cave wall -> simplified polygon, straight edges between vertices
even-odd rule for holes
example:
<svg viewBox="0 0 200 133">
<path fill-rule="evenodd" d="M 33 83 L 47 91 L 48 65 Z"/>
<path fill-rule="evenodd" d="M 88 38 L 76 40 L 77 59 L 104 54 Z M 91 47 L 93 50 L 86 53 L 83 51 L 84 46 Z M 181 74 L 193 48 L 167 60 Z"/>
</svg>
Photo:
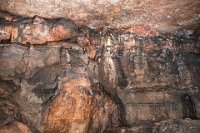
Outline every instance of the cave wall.
<svg viewBox="0 0 200 133">
<path fill-rule="evenodd" d="M 177 24 L 171 23 L 171 19 L 166 21 L 167 25 L 162 25 L 164 21 L 153 19 L 147 24 L 143 21 L 147 21 L 149 16 L 145 17 L 137 23 L 130 24 L 133 18 L 129 21 L 125 21 L 128 17 L 128 13 L 123 17 L 119 14 L 127 9 L 127 12 L 134 13 L 129 7 L 140 8 L 142 7 L 149 11 L 153 10 L 152 7 L 156 3 L 137 1 L 139 6 L 129 3 L 125 3 L 126 7 L 119 7 L 121 2 L 111 3 L 115 1 L 97 1 L 97 4 L 90 3 L 90 6 L 84 6 L 89 1 L 82 1 L 82 3 L 71 1 L 59 1 L 52 4 L 47 1 L 38 2 L 34 1 L 27 3 L 23 0 L 19 1 L 10 0 L 7 2 L 0 0 L 0 7 L 1 11 L 0 16 L 0 64 L 0 132 L 17 133 L 94 133 L 108 132 L 119 133 L 125 132 L 136 133 L 145 133 L 149 132 L 156 133 L 168 132 L 195 133 L 199 133 L 200 103 L 199 81 L 200 73 L 200 54 L 199 11 L 196 7 L 199 3 L 198 1 L 181 1 L 179 10 L 186 9 L 184 5 L 190 3 L 188 9 L 192 8 L 191 12 L 184 10 L 183 11 L 187 17 L 183 18 L 184 24 L 177 26 Z M 64 10 L 58 3 L 60 2 L 64 5 L 78 6 L 83 7 L 78 12 L 82 12 L 74 17 L 75 11 L 67 14 L 59 13 Z M 105 15 L 105 18 L 95 18 L 91 12 L 95 8 L 99 9 L 99 13 Z M 167 3 L 165 0 L 164 4 L 171 9 L 175 7 L 177 1 Z M 49 6 L 47 9 L 58 10 L 58 12 L 54 12 L 44 9 L 40 11 L 44 3 Z M 108 6 L 104 11 L 98 2 L 102 2 Z M 113 23 L 108 20 L 111 17 L 123 20 L 117 20 Z M 162 5 L 163 1 L 158 1 L 158 6 L 163 7 L 163 10 L 168 10 Z M 157 10 L 151 14 L 155 17 L 159 17 L 160 14 L 154 14 Z M 179 18 L 180 13 L 174 13 L 174 17 Z M 115 7 L 118 11 L 108 14 L 109 11 L 113 11 Z M 19 11 L 20 6 L 26 7 Z M 158 26 L 152 25 L 158 21 Z M 122 26 L 119 24 L 127 24 L 131 25 Z M 37 10 L 31 6 L 38 6 Z M 134 17 L 138 18 L 137 13 Z M 171 8 L 168 4 L 172 4 Z M 65 10 L 70 9 L 69 6 Z M 102 23 L 99 24 L 100 19 Z"/>
</svg>

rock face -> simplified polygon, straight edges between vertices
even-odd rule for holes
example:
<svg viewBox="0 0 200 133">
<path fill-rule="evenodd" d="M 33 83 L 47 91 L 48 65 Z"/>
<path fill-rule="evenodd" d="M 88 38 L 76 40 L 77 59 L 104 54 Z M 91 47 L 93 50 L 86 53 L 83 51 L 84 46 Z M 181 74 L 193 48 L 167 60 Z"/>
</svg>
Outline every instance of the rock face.
<svg viewBox="0 0 200 133">
<path fill-rule="evenodd" d="M 199 128 L 199 121 L 192 121 L 189 119 L 187 120 L 170 120 L 164 121 L 158 124 L 156 124 L 156 126 L 153 132 L 156 133 L 164 133 L 162 132 L 169 133 L 173 132 L 186 133 L 198 133 L 200 129 Z"/>
<path fill-rule="evenodd" d="M 51 20 L 48 21 L 38 17 L 36 17 L 32 19 L 27 19 L 21 20 L 14 22 L 10 22 L 3 24 L 0 28 L 0 29 L 3 34 L 1 38 L 1 40 L 9 40 L 12 42 L 16 42 L 24 44 L 43 44 L 48 42 L 64 40 L 76 36 L 76 28 L 74 24 L 72 22 L 61 19 L 50 21 Z"/>
<path fill-rule="evenodd" d="M 19 119 L 15 114 L 10 121 L 17 120 L 33 125 L 38 130 L 41 132 L 51 133 L 64 132 L 102 132 L 111 127 L 118 127 L 122 126 L 124 118 L 123 113 L 124 111 L 120 102 L 114 98 L 114 95 L 107 93 L 102 85 L 92 74 L 93 74 L 84 61 L 84 57 L 83 50 L 77 50 L 77 46 L 69 45 L 61 48 L 52 44 L 41 47 L 30 46 L 29 48 L 15 44 L 1 46 L 1 77 L 3 80 L 11 82 L 13 86 L 16 86 L 14 91 L 11 91 L 10 88 L 2 88 L 2 98 L 5 97 L 16 100 L 16 103 L 5 105 L 3 100 L 1 108 L 4 109 L 4 105 L 13 110 L 17 110 L 20 116 Z M 5 119 L 3 122 L 11 117 L 3 114 L 2 114 Z M 9 102 L 6 98 L 4 102 Z M 9 113 L 6 109 L 4 113 Z M 62 45 L 66 45 L 63 41 Z M 2 85 L 6 84 L 8 83 L 2 83 Z M 14 129 L 8 129 L 9 131 Z"/>
<path fill-rule="evenodd" d="M 32 0 L 10 0 L 8 1 L 0 0 L 0 121 L 0 133 L 98 133 L 180 133 L 196 133 L 200 132 L 199 126 L 200 110 L 200 66 L 200 26 L 200 11 L 198 8 L 200 4 L 198 0 L 167 1 L 163 0 L 152 0 L 142 1 L 138 0 L 128 1 L 101 0 L 93 1 L 89 0 L 85 1 L 51 0 L 46 1 Z"/>
<path fill-rule="evenodd" d="M 46 0 L 42 1 L 38 0 L 8 0 L 10 1 L 0 0 L 0 8 L 5 11 L 11 12 L 11 13 L 24 16 L 32 17 L 36 15 L 46 18 L 66 18 L 75 21 L 79 24 L 87 25 L 93 28 L 97 28 L 104 27 L 105 24 L 109 24 L 113 28 L 125 28 L 132 27 L 137 24 L 144 24 L 155 28 L 160 30 L 167 31 L 177 29 L 188 25 L 192 25 L 199 22 L 199 15 L 200 13 L 199 8 L 200 4 L 199 0 L 176 0 L 172 1 L 164 0 L 111 0 L 53 0 Z"/>
<path fill-rule="evenodd" d="M 14 123 L 10 125 L 6 127 L 7 126 L 1 126 L 0 133 L 32 133 L 30 129 L 26 126 L 21 123 Z"/>
<path fill-rule="evenodd" d="M 114 102 L 107 96 L 101 92 L 104 90 L 97 90 L 101 88 L 92 88 L 93 90 L 89 90 L 91 89 L 90 81 L 88 81 L 83 77 L 78 78 L 74 78 L 74 79 L 70 77 L 70 79 L 61 79 L 61 85 L 63 88 L 59 91 L 60 95 L 54 99 L 49 108 L 46 121 L 45 132 L 49 133 L 64 132 L 86 132 L 90 133 L 97 132 L 102 132 L 109 127 L 119 127 L 121 123 L 120 122 L 120 110 Z"/>
</svg>

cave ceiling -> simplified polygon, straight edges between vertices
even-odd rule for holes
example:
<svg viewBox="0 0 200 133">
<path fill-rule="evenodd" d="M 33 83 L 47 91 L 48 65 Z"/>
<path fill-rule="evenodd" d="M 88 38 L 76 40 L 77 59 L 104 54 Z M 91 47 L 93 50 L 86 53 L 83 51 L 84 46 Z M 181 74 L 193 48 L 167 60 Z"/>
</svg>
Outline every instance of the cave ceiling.
<svg viewBox="0 0 200 133">
<path fill-rule="evenodd" d="M 113 29 L 125 29 L 139 25 L 143 25 L 159 31 L 165 32 L 174 31 L 178 29 L 187 28 L 191 28 L 198 27 L 200 20 L 200 0 L 0 0 L 0 9 L 3 11 L 9 12 L 13 14 L 28 17 L 40 16 L 40 17 L 52 19 L 58 18 L 62 18 L 69 19 L 73 21 L 78 25 L 83 25 L 93 29 L 98 29 L 103 27 L 107 27 Z"/>
</svg>

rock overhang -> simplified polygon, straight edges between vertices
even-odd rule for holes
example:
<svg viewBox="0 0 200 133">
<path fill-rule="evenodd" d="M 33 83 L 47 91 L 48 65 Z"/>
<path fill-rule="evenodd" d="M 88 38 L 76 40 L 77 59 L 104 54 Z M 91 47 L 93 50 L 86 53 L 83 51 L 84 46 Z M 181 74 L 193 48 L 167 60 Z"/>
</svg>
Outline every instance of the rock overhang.
<svg viewBox="0 0 200 133">
<path fill-rule="evenodd" d="M 153 29 L 160 31 L 168 32 L 187 27 L 195 27 L 199 25 L 200 21 L 200 9 L 199 11 L 200 4 L 200 0 L 155 0 L 94 0 L 34 0 L 0 0 L 0 9 L 14 14 L 29 17 L 39 16 L 45 18 L 53 19 L 58 18 L 62 18 L 69 19 L 73 21 L 78 25 L 84 25 L 90 27 L 88 28 L 96 29 L 104 27 L 108 27 L 112 29 L 124 29 L 132 27 L 136 25 L 143 25 L 148 26 Z"/>
</svg>

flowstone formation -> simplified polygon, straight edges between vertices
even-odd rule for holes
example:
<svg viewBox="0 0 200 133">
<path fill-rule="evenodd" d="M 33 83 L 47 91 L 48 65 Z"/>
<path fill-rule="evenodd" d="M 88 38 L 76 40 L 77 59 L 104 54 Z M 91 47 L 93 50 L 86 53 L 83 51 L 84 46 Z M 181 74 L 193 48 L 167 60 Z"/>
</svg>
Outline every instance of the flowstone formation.
<svg viewBox="0 0 200 133">
<path fill-rule="evenodd" d="M 200 125 L 200 51 L 200 10 L 198 9 L 200 2 L 197 0 L 168 1 L 164 0 L 148 0 L 144 1 L 136 0 L 129 1 L 125 0 L 110 0 L 106 1 L 102 0 L 74 0 L 70 1 L 66 0 L 0 0 L 0 122 L 0 133 L 173 133 L 200 133 Z"/>
</svg>

